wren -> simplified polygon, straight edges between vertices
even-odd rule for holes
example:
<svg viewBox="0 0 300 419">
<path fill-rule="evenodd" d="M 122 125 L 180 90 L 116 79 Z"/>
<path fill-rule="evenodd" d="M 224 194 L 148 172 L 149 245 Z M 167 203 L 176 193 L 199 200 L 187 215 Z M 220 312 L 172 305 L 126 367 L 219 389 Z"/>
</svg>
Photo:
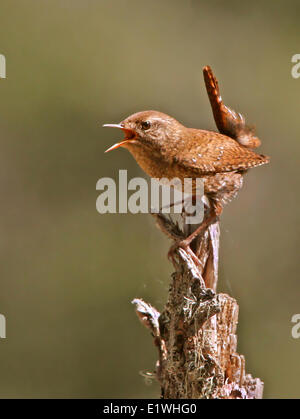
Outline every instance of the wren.
<svg viewBox="0 0 300 419">
<path fill-rule="evenodd" d="M 120 147 L 128 149 L 142 169 L 151 177 L 172 179 L 179 178 L 182 182 L 186 178 L 202 178 L 204 185 L 204 193 L 208 201 L 210 209 L 209 214 L 192 234 L 183 240 L 174 243 L 169 252 L 169 256 L 173 258 L 174 252 L 178 246 L 190 250 L 190 243 L 212 223 L 216 222 L 223 211 L 224 205 L 232 200 L 242 186 L 243 176 L 248 169 L 268 163 L 270 157 L 255 153 L 253 149 L 260 145 L 260 141 L 246 124 L 243 116 L 224 105 L 219 90 L 218 83 L 211 70 L 207 65 L 203 70 L 206 87 L 211 104 L 215 121 L 219 132 L 190 128 L 186 127 L 172 117 L 160 112 L 151 110 L 135 113 L 118 124 L 107 124 L 103 126 L 120 128 L 125 134 L 125 138 L 120 142 L 110 147 L 106 152 Z"/>
</svg>

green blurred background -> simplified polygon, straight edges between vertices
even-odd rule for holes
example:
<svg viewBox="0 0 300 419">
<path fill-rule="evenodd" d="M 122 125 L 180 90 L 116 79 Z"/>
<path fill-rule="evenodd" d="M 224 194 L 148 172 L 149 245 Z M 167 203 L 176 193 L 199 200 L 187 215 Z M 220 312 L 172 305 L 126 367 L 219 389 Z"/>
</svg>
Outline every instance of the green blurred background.
<svg viewBox="0 0 300 419">
<path fill-rule="evenodd" d="M 252 1 L 138 0 L 1 0 L 0 35 L 0 52 L 7 58 L 7 79 L 0 81 L 1 160 L 0 165 L 1 208 L 0 231 L 0 311 L 7 318 L 7 338 L 0 341 L 0 397 L 158 397 L 159 385 L 146 383 L 140 371 L 153 371 L 157 355 L 148 332 L 139 324 L 130 301 L 135 297 L 142 297 L 161 310 L 165 301 L 172 268 L 166 257 L 169 242 L 155 227 L 150 215 L 99 215 L 95 209 L 97 180 L 104 176 L 117 178 L 118 169 L 128 169 L 129 178 L 143 174 L 129 153 L 124 150 L 105 155 L 103 151 L 121 137 L 115 130 L 102 130 L 101 123 L 116 122 L 138 110 L 157 109 L 170 114 L 188 126 L 215 129 L 202 77 L 202 66 L 210 64 L 219 80 L 225 103 L 246 115 L 248 122 L 255 123 L 263 143 L 260 151 L 272 157 L 271 165 L 253 170 L 246 177 L 244 187 L 236 200 L 226 207 L 222 220 L 220 275 L 219 289 L 237 298 L 240 305 L 239 352 L 245 354 L 247 371 L 265 381 L 265 397 L 299 397 L 300 341 L 291 337 L 291 315 L 300 312 L 299 246 L 299 103 L 300 79 L 291 78 L 291 56 L 299 52 L 299 1 Z"/>
</svg>

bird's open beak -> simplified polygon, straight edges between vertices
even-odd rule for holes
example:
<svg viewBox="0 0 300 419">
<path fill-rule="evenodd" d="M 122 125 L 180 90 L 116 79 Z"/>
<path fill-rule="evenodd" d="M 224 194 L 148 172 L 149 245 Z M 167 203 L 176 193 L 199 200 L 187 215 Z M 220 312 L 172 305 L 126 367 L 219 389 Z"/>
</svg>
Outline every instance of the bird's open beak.
<svg viewBox="0 0 300 419">
<path fill-rule="evenodd" d="M 120 142 L 115 144 L 106 150 L 105 152 L 108 152 L 118 148 L 129 142 L 131 142 L 135 139 L 136 135 L 134 131 L 133 130 L 124 128 L 124 127 L 121 122 L 121 124 L 104 124 L 103 127 L 109 127 L 122 129 L 125 134 L 125 137 L 123 141 Z"/>
</svg>

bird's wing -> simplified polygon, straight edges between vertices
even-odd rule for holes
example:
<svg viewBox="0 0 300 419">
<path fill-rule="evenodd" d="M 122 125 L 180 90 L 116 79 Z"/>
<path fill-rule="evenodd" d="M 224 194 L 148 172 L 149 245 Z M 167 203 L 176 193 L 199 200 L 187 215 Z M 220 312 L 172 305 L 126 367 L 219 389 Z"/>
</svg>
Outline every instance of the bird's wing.
<svg viewBox="0 0 300 419">
<path fill-rule="evenodd" d="M 191 169 L 200 174 L 205 173 L 218 173 L 239 170 L 246 170 L 269 162 L 269 158 L 263 155 L 257 154 L 251 150 L 241 145 L 231 138 L 218 133 L 200 130 L 196 130 L 190 129 L 190 138 L 193 138 L 193 141 L 185 142 L 185 146 L 181 151 L 178 163 L 182 166 Z"/>
</svg>

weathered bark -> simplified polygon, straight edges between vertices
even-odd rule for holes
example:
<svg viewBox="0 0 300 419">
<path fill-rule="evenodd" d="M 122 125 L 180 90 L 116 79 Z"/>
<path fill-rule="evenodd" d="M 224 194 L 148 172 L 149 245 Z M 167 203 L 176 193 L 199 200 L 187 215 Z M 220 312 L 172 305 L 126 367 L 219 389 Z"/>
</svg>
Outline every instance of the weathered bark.
<svg viewBox="0 0 300 419">
<path fill-rule="evenodd" d="M 144 325 L 150 329 L 159 353 L 155 374 L 161 386 L 161 396 L 166 399 L 229 398 L 262 398 L 263 390 L 263 383 L 259 378 L 253 379 L 251 375 L 245 373 L 245 361 L 244 356 L 237 353 L 237 341 L 236 330 L 238 319 L 238 305 L 235 299 L 225 294 L 216 294 L 218 262 L 219 238 L 219 226 L 218 222 L 210 227 L 197 241 L 193 249 L 199 258 L 197 267 L 189 253 L 180 248 L 177 253 L 178 259 L 175 264 L 176 271 L 172 274 L 168 299 L 164 309 L 161 314 L 150 305 L 139 299 L 132 301 L 136 306 L 136 312 Z M 168 218 L 160 214 L 155 214 L 159 227 L 173 239 L 185 237 L 189 232 L 189 227 L 184 225 L 183 231 Z"/>
</svg>

